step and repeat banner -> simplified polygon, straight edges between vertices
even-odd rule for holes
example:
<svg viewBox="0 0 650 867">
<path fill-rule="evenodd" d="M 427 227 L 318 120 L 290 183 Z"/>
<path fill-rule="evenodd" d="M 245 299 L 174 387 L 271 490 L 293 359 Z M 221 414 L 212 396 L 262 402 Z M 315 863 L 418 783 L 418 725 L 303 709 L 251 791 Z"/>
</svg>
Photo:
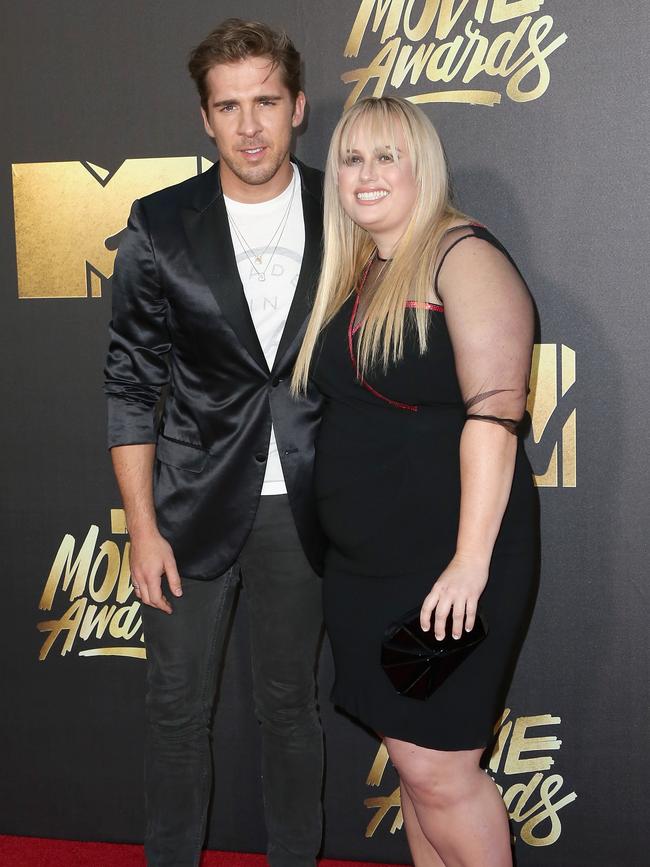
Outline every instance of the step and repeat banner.
<svg viewBox="0 0 650 867">
<path fill-rule="evenodd" d="M 124 841 L 142 840 L 143 661 L 146 654 L 138 603 L 130 585 L 128 536 L 105 445 L 102 370 L 107 341 L 113 263 L 132 200 L 203 171 L 217 158 L 200 122 L 198 101 L 184 67 L 188 53 L 219 20 L 236 13 L 286 28 L 303 54 L 309 113 L 295 148 L 303 161 L 322 168 L 330 133 L 343 107 L 366 95 L 398 94 L 422 105 L 444 138 L 459 207 L 490 227 L 515 256 L 532 290 L 540 317 L 528 405 L 532 422 L 527 444 L 541 499 L 543 542 L 541 585 L 537 607 L 488 765 L 509 810 L 518 867 L 638 867 L 645 863 L 650 774 L 648 612 L 649 357 L 647 148 L 650 132 L 646 79 L 650 10 L 644 3 L 555 0 L 281 0 L 237 2 L 64 0 L 55 4 L 24 0 L 6 9 L 4 136 L 0 145 L 2 372 L 2 524 L 5 559 L 1 621 L 3 689 L 0 833 Z M 408 860 L 396 776 L 378 740 L 329 705 L 333 665 L 325 643 L 320 670 L 320 695 L 327 740 L 325 855 L 400 863 Z M 258 776 L 259 734 L 251 707 L 247 625 L 242 612 L 236 617 L 214 728 L 215 791 L 208 836 L 211 848 L 264 851 L 265 841 Z"/>
</svg>

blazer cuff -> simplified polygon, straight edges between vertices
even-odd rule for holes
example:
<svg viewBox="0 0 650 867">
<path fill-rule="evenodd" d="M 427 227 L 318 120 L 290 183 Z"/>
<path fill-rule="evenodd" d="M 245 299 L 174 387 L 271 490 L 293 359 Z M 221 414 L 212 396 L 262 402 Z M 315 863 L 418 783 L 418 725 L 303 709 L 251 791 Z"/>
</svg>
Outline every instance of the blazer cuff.
<svg viewBox="0 0 650 867">
<path fill-rule="evenodd" d="M 121 445 L 144 444 L 155 443 L 157 439 L 157 433 L 155 423 L 155 408 L 145 407 L 116 398 L 109 397 L 107 402 L 108 412 L 108 448 Z"/>
</svg>

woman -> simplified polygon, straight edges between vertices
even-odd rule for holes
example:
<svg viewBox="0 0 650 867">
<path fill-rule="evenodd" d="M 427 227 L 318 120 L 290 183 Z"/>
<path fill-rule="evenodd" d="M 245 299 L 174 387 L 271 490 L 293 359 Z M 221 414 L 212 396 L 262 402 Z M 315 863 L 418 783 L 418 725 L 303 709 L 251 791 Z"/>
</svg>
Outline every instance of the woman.
<svg viewBox="0 0 650 867">
<path fill-rule="evenodd" d="M 499 714 L 535 596 L 537 533 L 536 502 L 530 468 L 516 431 L 525 411 L 534 324 L 532 301 L 516 268 L 498 240 L 450 206 L 444 153 L 435 131 L 423 112 L 401 99 L 383 98 L 360 101 L 342 117 L 333 135 L 326 169 L 324 262 L 315 305 L 294 374 L 294 390 L 303 390 L 310 375 L 327 398 L 317 446 L 316 483 L 321 519 L 330 540 L 324 583 L 325 615 L 337 669 L 333 700 L 382 736 L 399 775 L 407 836 L 416 867 L 503 867 L 512 863 L 507 815 L 497 789 L 478 764 Z M 421 628 L 443 638 L 448 616 L 454 638 L 473 628 L 479 605 L 490 629 L 487 637 L 426 702 L 399 695 L 380 666 L 381 640 L 387 627 L 409 609 L 421 605 Z"/>
</svg>

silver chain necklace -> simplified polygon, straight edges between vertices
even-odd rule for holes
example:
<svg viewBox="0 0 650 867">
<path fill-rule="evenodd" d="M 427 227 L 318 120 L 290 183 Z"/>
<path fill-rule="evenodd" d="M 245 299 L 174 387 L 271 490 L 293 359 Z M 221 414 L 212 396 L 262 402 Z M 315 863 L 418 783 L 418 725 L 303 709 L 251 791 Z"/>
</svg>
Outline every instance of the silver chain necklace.
<svg viewBox="0 0 650 867">
<path fill-rule="evenodd" d="M 229 211 L 227 211 L 230 224 L 251 266 L 255 272 L 259 281 L 261 282 L 266 280 L 266 273 L 278 248 L 288 221 L 296 189 L 296 176 L 294 171 L 292 183 L 292 188 L 288 204 L 280 220 L 269 241 L 262 252 L 251 258 L 252 248 L 237 225 Z M 278 236 L 270 256 L 262 271 L 256 266 L 262 264 L 262 260 L 271 245 L 276 238 Z"/>
</svg>

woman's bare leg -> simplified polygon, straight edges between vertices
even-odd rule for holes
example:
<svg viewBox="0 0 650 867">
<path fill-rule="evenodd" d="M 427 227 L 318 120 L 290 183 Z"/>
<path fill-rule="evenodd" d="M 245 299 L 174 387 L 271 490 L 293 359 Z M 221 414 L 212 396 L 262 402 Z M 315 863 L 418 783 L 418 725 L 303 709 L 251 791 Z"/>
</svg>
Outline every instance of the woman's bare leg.
<svg viewBox="0 0 650 867">
<path fill-rule="evenodd" d="M 417 746 L 407 742 L 386 738 L 385 742 L 391 759 L 400 777 L 401 785 L 411 803 L 419 824 L 420 831 L 446 867 L 513 867 L 507 814 L 503 802 L 493 781 L 481 770 L 479 763 L 483 750 L 451 751 L 439 751 Z"/>
<path fill-rule="evenodd" d="M 424 834 L 421 828 L 411 799 L 404 785 L 400 785 L 401 806 L 409 847 L 413 861 L 414 867 L 445 867 L 444 862 Z"/>
</svg>

